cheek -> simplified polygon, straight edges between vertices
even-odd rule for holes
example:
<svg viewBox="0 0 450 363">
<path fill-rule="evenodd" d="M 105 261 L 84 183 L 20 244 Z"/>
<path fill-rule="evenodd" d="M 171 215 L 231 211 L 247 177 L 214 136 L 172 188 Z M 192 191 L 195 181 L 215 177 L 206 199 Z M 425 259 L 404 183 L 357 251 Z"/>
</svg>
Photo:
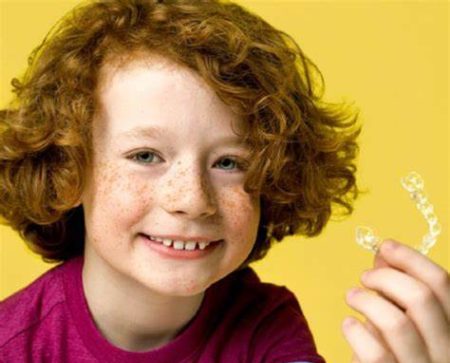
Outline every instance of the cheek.
<svg viewBox="0 0 450 363">
<path fill-rule="evenodd" d="M 115 168 L 107 163 L 98 167 L 93 179 L 94 188 L 91 197 L 91 201 L 95 211 L 94 213 L 98 219 L 103 220 L 107 219 L 110 224 L 114 224 L 115 226 L 128 225 L 138 222 L 138 221 L 146 211 L 147 206 L 152 203 L 151 196 L 155 193 L 150 188 L 149 183 L 142 183 L 139 178 L 132 176 L 125 176 Z"/>
<path fill-rule="evenodd" d="M 221 201 L 222 208 L 224 213 L 223 214 L 227 219 L 227 224 L 231 231 L 236 234 L 241 234 L 247 237 L 250 235 L 256 234 L 256 230 L 259 223 L 260 210 L 259 199 L 251 196 L 243 191 L 241 187 L 230 190 L 230 192 L 226 198 Z"/>
</svg>

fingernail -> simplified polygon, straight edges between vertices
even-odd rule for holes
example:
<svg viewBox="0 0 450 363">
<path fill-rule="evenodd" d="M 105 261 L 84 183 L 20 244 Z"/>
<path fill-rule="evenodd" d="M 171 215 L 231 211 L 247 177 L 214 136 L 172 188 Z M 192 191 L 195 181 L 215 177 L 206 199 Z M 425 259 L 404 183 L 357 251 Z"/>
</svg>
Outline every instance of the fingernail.
<svg viewBox="0 0 450 363">
<path fill-rule="evenodd" d="M 386 251 L 391 251 L 397 248 L 398 246 L 399 245 L 395 242 L 391 240 L 387 240 L 389 241 L 384 242 L 383 247 L 384 245 L 384 249 L 388 250 Z"/>
<path fill-rule="evenodd" d="M 367 270 L 366 272 L 365 270 L 361 276 L 361 279 L 364 280 L 366 280 L 370 275 L 372 270 Z"/>
<path fill-rule="evenodd" d="M 350 298 L 351 298 L 361 292 L 361 289 L 356 287 L 351 289 L 347 292 L 347 297 Z"/>
<path fill-rule="evenodd" d="M 355 319 L 351 317 L 347 317 L 344 319 L 343 326 L 346 328 L 351 326 L 355 324 Z"/>
</svg>

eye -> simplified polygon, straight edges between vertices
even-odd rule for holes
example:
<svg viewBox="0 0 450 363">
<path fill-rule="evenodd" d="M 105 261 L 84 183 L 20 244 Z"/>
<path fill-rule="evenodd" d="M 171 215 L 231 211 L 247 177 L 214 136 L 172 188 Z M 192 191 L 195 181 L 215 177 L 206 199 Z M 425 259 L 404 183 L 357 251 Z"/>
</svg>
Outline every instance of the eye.
<svg viewBox="0 0 450 363">
<path fill-rule="evenodd" d="M 222 158 L 217 164 L 224 166 L 223 170 L 231 171 L 236 170 L 245 171 L 248 167 L 248 163 L 244 161 L 240 161 L 239 159 L 232 157 L 227 157 Z M 131 154 L 128 158 L 141 164 L 154 164 L 154 158 L 156 157 L 162 160 L 162 158 L 158 156 L 158 154 L 152 151 L 142 151 Z"/>
<path fill-rule="evenodd" d="M 221 159 L 222 163 L 218 163 L 224 165 L 225 165 L 225 170 L 233 170 L 236 169 L 231 166 L 235 165 L 237 168 L 237 169 L 243 171 L 247 169 L 247 163 L 231 157 L 225 157 Z M 224 164 L 223 161 L 226 161 Z"/>
<path fill-rule="evenodd" d="M 151 164 L 155 156 L 159 157 L 157 154 L 151 151 L 142 151 L 131 155 L 129 158 L 132 160 L 139 162 L 137 163 L 146 164 Z"/>
</svg>

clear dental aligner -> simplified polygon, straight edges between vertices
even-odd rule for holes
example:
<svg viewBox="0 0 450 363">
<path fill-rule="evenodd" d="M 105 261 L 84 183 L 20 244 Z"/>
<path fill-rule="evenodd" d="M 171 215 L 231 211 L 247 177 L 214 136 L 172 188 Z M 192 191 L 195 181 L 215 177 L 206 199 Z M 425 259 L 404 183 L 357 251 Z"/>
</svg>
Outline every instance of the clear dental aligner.
<svg viewBox="0 0 450 363">
<path fill-rule="evenodd" d="M 411 199 L 415 201 L 417 209 L 421 212 L 428 224 L 428 233 L 423 236 L 421 245 L 415 248 L 425 256 L 436 242 L 437 237 L 441 232 L 441 225 L 439 224 L 432 205 L 428 200 L 424 193 L 424 181 L 418 173 L 414 172 L 410 172 L 407 176 L 401 179 L 401 183 L 404 189 L 408 191 L 410 194 Z M 356 242 L 364 248 L 376 253 L 378 250 L 380 245 L 383 240 L 375 235 L 371 228 L 362 226 L 358 226 L 356 229 Z"/>
</svg>

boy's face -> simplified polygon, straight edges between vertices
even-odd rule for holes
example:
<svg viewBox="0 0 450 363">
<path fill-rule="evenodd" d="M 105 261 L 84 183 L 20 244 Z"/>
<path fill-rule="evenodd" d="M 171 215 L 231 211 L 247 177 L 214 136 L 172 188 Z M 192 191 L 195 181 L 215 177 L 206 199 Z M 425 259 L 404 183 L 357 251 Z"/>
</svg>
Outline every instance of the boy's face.
<svg viewBox="0 0 450 363">
<path fill-rule="evenodd" d="M 86 227 L 86 255 L 90 262 L 106 265 L 126 280 L 135 282 L 164 295 L 188 296 L 201 293 L 213 283 L 235 270 L 248 256 L 255 242 L 260 218 L 260 196 L 246 194 L 243 188 L 245 173 L 233 159 L 245 160 L 249 152 L 233 131 L 232 127 L 242 128 L 241 121 L 217 96 L 196 73 L 178 66 L 157 61 L 152 64 L 135 62 L 114 72 L 108 69 L 98 95 L 103 109 L 93 124 L 94 163 L 82 197 Z M 150 247 L 148 240 L 140 234 L 154 235 L 204 236 L 221 241 L 211 253 L 196 259 L 176 259 L 164 256 Z M 160 134 L 143 131 L 152 127 L 161 129 Z"/>
</svg>

